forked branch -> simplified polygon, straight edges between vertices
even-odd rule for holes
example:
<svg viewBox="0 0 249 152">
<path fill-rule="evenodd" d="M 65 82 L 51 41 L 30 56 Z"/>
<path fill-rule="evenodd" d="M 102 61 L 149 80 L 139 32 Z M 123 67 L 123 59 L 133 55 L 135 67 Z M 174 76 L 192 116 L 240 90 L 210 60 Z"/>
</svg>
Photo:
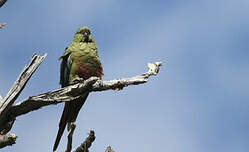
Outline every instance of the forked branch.
<svg viewBox="0 0 249 152">
<path fill-rule="evenodd" d="M 34 54 L 29 65 L 25 66 L 23 70 L 10 90 L 4 99 L 0 99 L 0 133 L 3 135 L 7 134 L 11 128 L 17 116 L 19 116 L 41 108 L 42 107 L 63 102 L 69 102 L 76 99 L 81 97 L 90 92 L 110 90 L 117 90 L 115 91 L 121 90 L 125 87 L 131 85 L 135 85 L 142 84 L 147 82 L 149 77 L 153 75 L 158 75 L 159 69 L 162 64 L 161 62 L 148 63 L 148 69 L 149 69 L 146 73 L 129 78 L 125 78 L 112 80 L 108 81 L 103 81 L 96 77 L 92 77 L 82 82 L 59 89 L 36 95 L 31 97 L 16 104 L 13 104 L 21 92 L 32 75 L 38 67 L 43 61 L 47 55 L 41 56 Z M 69 135 L 68 140 L 69 138 L 69 142 L 71 138 Z M 69 147 L 70 150 L 70 144 Z"/>
<path fill-rule="evenodd" d="M 158 73 L 159 69 L 159 68 L 162 64 L 161 62 L 158 62 L 154 63 L 149 63 L 148 66 L 149 70 L 145 73 L 134 77 L 128 78 L 117 79 L 108 81 L 103 81 L 96 77 L 92 77 L 83 82 L 72 85 L 56 90 L 33 96 L 12 106 L 10 111 L 13 117 L 16 117 L 34 110 L 36 110 L 42 107 L 47 106 L 53 104 L 57 104 L 63 102 L 68 102 L 76 99 L 84 95 L 89 92 L 101 91 L 110 90 L 110 89 L 115 90 L 120 90 L 130 85 L 135 85 L 142 84 L 147 82 L 149 77 Z"/>
<path fill-rule="evenodd" d="M 32 57 L 30 64 L 27 66 L 25 66 L 21 73 L 15 82 L 6 96 L 2 101 L 0 105 L 0 131 L 2 131 L 7 123 L 14 120 L 16 118 L 14 117 L 10 118 L 11 116 L 10 109 L 15 101 L 16 100 L 30 78 L 35 71 L 43 61 L 47 55 L 41 56 L 34 54 Z"/>
</svg>

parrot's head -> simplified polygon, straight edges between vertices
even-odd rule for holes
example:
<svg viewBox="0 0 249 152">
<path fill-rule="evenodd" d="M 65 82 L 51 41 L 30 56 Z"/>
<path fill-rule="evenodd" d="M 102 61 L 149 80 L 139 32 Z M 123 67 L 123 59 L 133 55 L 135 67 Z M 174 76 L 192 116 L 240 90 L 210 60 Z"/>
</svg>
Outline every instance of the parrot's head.
<svg viewBox="0 0 249 152">
<path fill-rule="evenodd" d="M 88 27 L 84 26 L 84 27 L 79 28 L 75 34 L 74 39 L 74 41 L 81 42 L 86 42 L 86 43 L 90 42 L 94 42 L 93 38 L 90 31 Z"/>
</svg>

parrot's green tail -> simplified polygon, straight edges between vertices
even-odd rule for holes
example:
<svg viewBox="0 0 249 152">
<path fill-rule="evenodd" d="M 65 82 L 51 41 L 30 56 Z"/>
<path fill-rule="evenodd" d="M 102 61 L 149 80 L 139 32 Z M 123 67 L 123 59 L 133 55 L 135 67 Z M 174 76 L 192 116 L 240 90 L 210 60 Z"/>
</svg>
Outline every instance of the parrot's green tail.
<svg viewBox="0 0 249 152">
<path fill-rule="evenodd" d="M 54 144 L 53 151 L 57 151 L 56 150 L 59 144 L 61 138 L 66 126 L 66 123 L 62 125 L 60 125 L 57 135 L 56 139 Z"/>
<path fill-rule="evenodd" d="M 53 151 L 57 151 L 56 150 L 58 146 L 64 131 L 66 126 L 69 113 L 69 108 L 70 110 L 69 106 L 70 108 L 70 103 L 67 103 L 66 101 L 64 108 L 63 113 L 61 117 L 60 123 L 59 124 L 59 128 L 56 139 L 54 144 Z"/>
<path fill-rule="evenodd" d="M 56 150 L 58 146 L 64 131 L 67 124 L 68 123 L 75 122 L 79 112 L 84 103 L 87 98 L 89 93 L 85 95 L 85 96 L 73 101 L 67 102 L 65 104 L 62 116 L 59 124 L 59 128 L 56 139 L 54 144 L 53 151 L 57 151 Z"/>
</svg>

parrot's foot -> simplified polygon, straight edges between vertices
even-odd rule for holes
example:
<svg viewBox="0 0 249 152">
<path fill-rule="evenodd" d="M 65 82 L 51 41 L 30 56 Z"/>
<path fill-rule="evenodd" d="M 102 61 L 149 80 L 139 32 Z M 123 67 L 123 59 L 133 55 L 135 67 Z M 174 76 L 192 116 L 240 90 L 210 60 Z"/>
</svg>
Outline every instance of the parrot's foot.
<svg viewBox="0 0 249 152">
<path fill-rule="evenodd" d="M 70 84 L 73 85 L 84 81 L 84 79 L 82 78 L 75 78 L 75 80 L 74 78 Z"/>
</svg>

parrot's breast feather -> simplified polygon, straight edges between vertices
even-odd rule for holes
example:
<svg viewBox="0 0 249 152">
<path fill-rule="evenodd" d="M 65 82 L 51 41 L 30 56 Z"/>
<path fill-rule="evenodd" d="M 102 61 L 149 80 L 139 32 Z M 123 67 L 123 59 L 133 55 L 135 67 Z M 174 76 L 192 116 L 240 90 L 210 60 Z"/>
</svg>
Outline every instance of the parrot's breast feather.
<svg viewBox="0 0 249 152">
<path fill-rule="evenodd" d="M 77 68 L 75 72 L 75 74 L 79 76 L 79 77 L 84 79 L 85 80 L 93 76 L 100 77 L 103 75 L 103 69 L 101 65 L 101 64 L 93 66 L 86 63 L 79 62 L 75 63 L 77 64 Z"/>
</svg>

